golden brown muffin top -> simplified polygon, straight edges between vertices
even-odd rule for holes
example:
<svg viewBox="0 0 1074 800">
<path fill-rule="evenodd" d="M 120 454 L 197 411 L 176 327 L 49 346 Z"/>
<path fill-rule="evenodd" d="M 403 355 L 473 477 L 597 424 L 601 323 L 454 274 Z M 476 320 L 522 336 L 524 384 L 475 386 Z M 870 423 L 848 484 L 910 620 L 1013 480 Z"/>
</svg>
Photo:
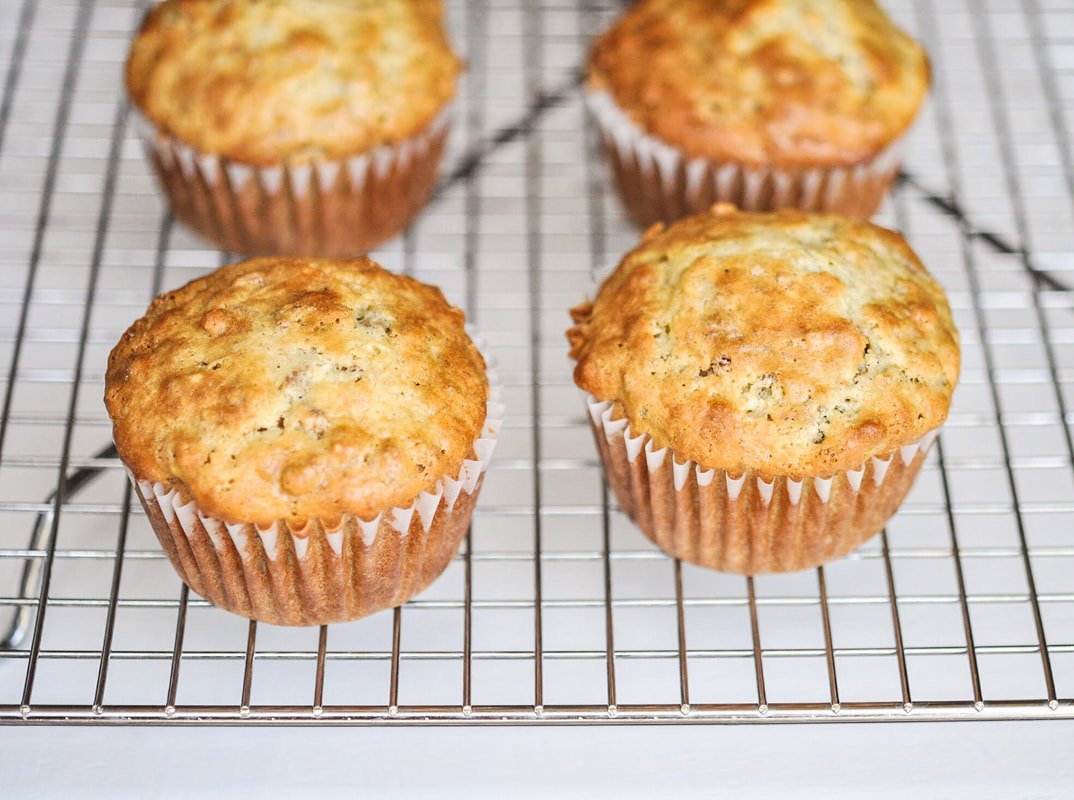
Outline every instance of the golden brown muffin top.
<svg viewBox="0 0 1074 800">
<path fill-rule="evenodd" d="M 228 266 L 154 299 L 146 314 L 128 329 L 109 357 L 105 398 L 119 455 L 138 479 L 159 482 L 193 499 L 202 510 L 225 521 L 266 525 L 280 518 L 297 525 L 311 517 L 333 522 L 349 512 L 368 520 L 392 506 L 405 506 L 443 477 L 455 478 L 483 429 L 488 389 L 483 359 L 464 329 L 464 313 L 448 304 L 439 289 L 387 271 L 366 258 L 348 260 L 259 258 Z"/>
<path fill-rule="evenodd" d="M 453 96 L 460 65 L 445 38 L 440 0 L 164 0 L 148 14 L 132 45 L 126 71 L 127 88 L 133 102 L 157 127 L 196 149 L 251 164 L 332 160 L 359 154 L 379 145 L 398 142 L 425 129 Z"/>
<path fill-rule="evenodd" d="M 911 124 L 930 82 L 927 56 L 919 45 L 894 26 L 874 0 L 641 0 L 595 42 L 590 57 L 589 86 L 610 92 L 619 107 L 643 129 L 693 156 L 780 167 L 828 166 L 861 162 L 879 153 Z"/>
<path fill-rule="evenodd" d="M 861 466 L 870 456 L 883 456 L 939 426 L 946 418 L 960 365 L 958 337 L 944 293 L 899 234 L 846 217 L 789 211 L 744 214 L 725 204 L 667 227 L 654 226 L 600 288 L 595 300 L 571 311 L 577 324 L 568 333 L 577 384 L 599 400 L 614 401 L 635 434 L 648 433 L 658 446 L 670 446 L 679 458 L 737 475 L 751 469 L 765 476 L 824 477 Z"/>
</svg>

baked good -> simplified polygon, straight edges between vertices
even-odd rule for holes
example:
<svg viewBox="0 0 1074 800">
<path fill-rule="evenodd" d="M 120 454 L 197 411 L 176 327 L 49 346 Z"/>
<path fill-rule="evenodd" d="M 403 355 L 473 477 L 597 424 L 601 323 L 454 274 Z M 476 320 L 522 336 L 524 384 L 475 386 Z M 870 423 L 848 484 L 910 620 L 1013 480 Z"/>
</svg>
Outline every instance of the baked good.
<svg viewBox="0 0 1074 800">
<path fill-rule="evenodd" d="M 641 0 L 594 42 L 589 60 L 587 98 L 610 158 L 621 197 L 631 217 L 643 227 L 705 210 L 714 201 L 732 202 L 743 209 L 768 210 L 784 207 L 836 212 L 866 218 L 874 213 L 900 165 L 899 143 L 925 97 L 931 76 L 924 50 L 890 21 L 874 0 Z"/>
<path fill-rule="evenodd" d="M 357 255 L 399 232 L 430 197 L 447 132 L 447 106 L 453 97 L 460 66 L 445 37 L 439 0 L 164 0 L 149 12 L 131 46 L 126 68 L 126 85 L 150 159 L 175 215 L 223 249 L 245 254 Z"/>
<path fill-rule="evenodd" d="M 105 396 L 116 447 L 165 551 L 186 583 L 210 602 L 254 619 L 279 624 L 321 624 L 352 619 L 405 602 L 442 572 L 455 554 L 465 532 L 502 415 L 497 386 L 491 388 L 482 355 L 464 329 L 464 314 L 447 303 L 438 289 L 386 271 L 368 259 L 259 258 L 227 266 L 157 298 L 121 338 L 109 357 Z"/>
<path fill-rule="evenodd" d="M 806 568 L 846 554 L 878 531 L 904 498 L 947 412 L 960 367 L 959 339 L 943 290 L 899 235 L 869 223 L 840 216 L 796 211 L 749 213 L 719 204 L 707 213 L 686 218 L 668 228 L 656 224 L 601 286 L 594 301 L 572 310 L 575 325 L 568 333 L 576 383 L 589 394 L 591 419 L 609 480 L 622 508 L 658 546 L 679 558 L 721 570 L 750 574 Z"/>
</svg>

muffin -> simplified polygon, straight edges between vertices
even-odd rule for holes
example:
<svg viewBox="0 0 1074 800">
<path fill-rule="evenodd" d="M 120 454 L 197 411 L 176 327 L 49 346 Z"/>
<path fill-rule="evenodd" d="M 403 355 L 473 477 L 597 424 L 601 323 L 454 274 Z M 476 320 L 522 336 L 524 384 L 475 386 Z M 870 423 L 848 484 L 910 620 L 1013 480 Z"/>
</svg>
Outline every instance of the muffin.
<svg viewBox="0 0 1074 800">
<path fill-rule="evenodd" d="M 751 214 L 720 204 L 707 213 L 686 218 L 668 228 L 656 224 L 601 285 L 594 301 L 571 311 L 576 324 L 568 331 L 576 383 L 587 392 L 590 417 L 608 479 L 621 507 L 658 546 L 680 559 L 719 570 L 747 574 L 796 570 L 818 565 L 847 553 L 877 532 L 902 502 L 948 412 L 960 362 L 958 336 L 943 291 L 899 235 L 869 223 L 840 216 L 788 210 Z"/>
<path fill-rule="evenodd" d="M 149 158 L 175 216 L 222 249 L 252 255 L 355 255 L 365 252 L 402 230 L 431 196 L 448 128 L 448 109 L 461 65 L 446 41 L 439 0 L 165 0 L 149 12 L 133 42 L 126 67 L 126 85 Z"/>
<path fill-rule="evenodd" d="M 123 336 L 108 358 L 105 398 L 115 443 L 160 543 L 186 585 L 216 605 L 257 620 L 283 625 L 312 625 L 350 620 L 402 603 L 425 588 L 452 560 L 466 531 L 502 417 L 498 386 L 489 380 L 483 355 L 464 329 L 464 313 L 448 304 L 438 289 L 386 271 L 368 259 L 257 258 L 223 268 L 157 298 Z"/>
<path fill-rule="evenodd" d="M 731 202 L 745 210 L 770 210 L 788 207 L 868 218 L 875 212 L 899 167 L 901 141 L 926 95 L 931 76 L 925 51 L 888 19 L 874 0 L 641 0 L 593 43 L 588 66 L 587 100 L 609 156 L 619 193 L 630 216 L 642 227 L 706 210 L 715 201 Z"/>
</svg>

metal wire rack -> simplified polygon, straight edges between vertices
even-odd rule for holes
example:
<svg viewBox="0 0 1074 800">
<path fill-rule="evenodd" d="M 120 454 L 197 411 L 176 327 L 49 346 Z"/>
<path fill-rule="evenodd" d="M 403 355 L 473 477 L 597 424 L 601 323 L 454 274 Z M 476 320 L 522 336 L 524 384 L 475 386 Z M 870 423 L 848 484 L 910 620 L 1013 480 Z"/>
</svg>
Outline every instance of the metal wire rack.
<svg viewBox="0 0 1074 800">
<path fill-rule="evenodd" d="M 655 550 L 617 510 L 604 485 L 565 351 L 566 310 L 591 291 L 591 272 L 612 262 L 636 240 L 611 192 L 579 99 L 586 44 L 621 8 L 614 2 L 488 0 L 448 3 L 455 43 L 469 60 L 444 175 L 434 202 L 407 233 L 374 255 L 383 263 L 441 286 L 493 344 L 507 388 L 508 419 L 463 551 L 440 580 L 404 608 L 327 629 L 288 629 L 252 623 L 209 606 L 183 588 L 157 546 L 115 457 L 101 397 L 106 352 L 154 295 L 228 261 L 168 217 L 130 131 L 119 80 L 127 43 L 144 7 L 135 0 L 25 0 L 0 5 L 0 262 L 0 723 L 240 723 L 721 722 L 1034 718 L 1074 718 L 1074 447 L 1070 406 L 1074 384 L 1074 9 L 1060 0 L 891 0 L 884 5 L 931 51 L 934 73 L 933 99 L 915 130 L 902 179 L 879 221 L 902 230 L 948 290 L 963 335 L 964 371 L 949 422 L 906 504 L 881 535 L 848 558 L 807 573 L 746 579 L 682 565 Z"/>
</svg>

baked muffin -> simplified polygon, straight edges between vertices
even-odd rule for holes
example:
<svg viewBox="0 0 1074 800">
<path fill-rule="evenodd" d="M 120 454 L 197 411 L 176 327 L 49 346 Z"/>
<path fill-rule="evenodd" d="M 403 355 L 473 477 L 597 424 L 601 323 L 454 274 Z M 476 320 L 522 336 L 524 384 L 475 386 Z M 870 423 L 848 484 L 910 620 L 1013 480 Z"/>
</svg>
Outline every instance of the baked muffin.
<svg viewBox="0 0 1074 800">
<path fill-rule="evenodd" d="M 785 207 L 836 212 L 868 219 L 876 210 L 899 167 L 899 143 L 925 97 L 931 77 L 925 52 L 889 20 L 874 0 L 641 0 L 593 43 L 589 62 L 587 99 L 610 157 L 618 189 L 631 218 L 643 227 L 707 209 L 715 201 L 727 201 L 752 211 Z"/>
<path fill-rule="evenodd" d="M 878 531 L 902 501 L 948 411 L 960 364 L 958 337 L 944 293 L 899 235 L 871 224 L 836 215 L 808 214 L 794 210 L 751 214 L 720 204 L 708 213 L 685 218 L 669 228 L 655 225 L 601 286 L 594 300 L 571 311 L 576 324 L 568 331 L 576 383 L 589 394 L 589 412 L 608 477 L 621 507 L 657 545 L 674 556 L 715 569 L 746 574 L 794 570 L 818 565 L 847 553 Z"/>
<path fill-rule="evenodd" d="M 447 107 L 453 97 L 460 66 L 444 35 L 440 0 L 165 0 L 149 12 L 130 49 L 125 82 L 153 166 L 175 215 L 222 249 L 249 254 L 357 255 L 401 231 L 431 195 L 448 128 Z"/>
<path fill-rule="evenodd" d="M 497 385 L 490 386 L 483 357 L 464 329 L 463 313 L 447 303 L 438 289 L 384 270 L 368 259 L 259 258 L 228 266 L 157 298 L 123 336 L 109 357 L 105 397 L 116 445 L 161 544 L 185 583 L 214 604 L 251 618 L 276 624 L 307 625 L 350 620 L 402 603 L 426 587 L 450 562 L 463 539 L 502 416 Z"/>
</svg>

